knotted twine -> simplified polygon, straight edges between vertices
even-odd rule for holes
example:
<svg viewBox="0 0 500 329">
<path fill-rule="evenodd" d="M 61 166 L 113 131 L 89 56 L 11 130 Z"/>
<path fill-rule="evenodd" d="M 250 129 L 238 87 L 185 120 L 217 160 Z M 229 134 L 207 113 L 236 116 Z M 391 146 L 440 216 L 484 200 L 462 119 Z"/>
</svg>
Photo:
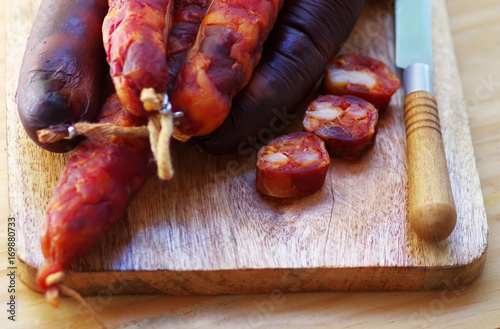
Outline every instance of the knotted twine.
<svg viewBox="0 0 500 329">
<path fill-rule="evenodd" d="M 140 98 L 143 103 L 145 110 L 158 112 L 149 117 L 148 126 L 128 127 L 114 125 L 110 123 L 99 123 L 79 122 L 72 125 L 60 125 L 51 127 L 37 131 L 37 137 L 41 143 L 54 143 L 63 139 L 71 139 L 79 135 L 90 137 L 94 137 L 114 135 L 120 137 L 135 137 L 144 138 L 149 137 L 152 151 L 157 164 L 158 175 L 160 179 L 169 180 L 173 177 L 174 172 L 172 162 L 170 148 L 170 140 L 174 132 L 174 117 L 170 103 L 166 94 L 157 94 L 153 88 L 147 88 L 142 90 Z"/>
</svg>

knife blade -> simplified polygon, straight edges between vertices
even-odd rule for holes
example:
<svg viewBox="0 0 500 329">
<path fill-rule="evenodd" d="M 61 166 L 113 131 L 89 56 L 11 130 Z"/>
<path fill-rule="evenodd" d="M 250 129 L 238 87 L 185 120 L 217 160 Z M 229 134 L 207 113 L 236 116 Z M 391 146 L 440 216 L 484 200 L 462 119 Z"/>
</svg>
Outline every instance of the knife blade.
<svg viewBox="0 0 500 329">
<path fill-rule="evenodd" d="M 430 0 L 395 0 L 396 65 L 403 70 L 403 83 L 406 94 L 404 105 L 404 114 L 406 130 L 406 135 L 408 174 L 409 222 L 417 235 L 424 240 L 437 242 L 446 239 L 452 232 L 456 224 L 456 211 L 449 176 L 439 119 L 437 102 L 434 96 L 432 75 L 433 65 L 431 6 Z"/>
</svg>

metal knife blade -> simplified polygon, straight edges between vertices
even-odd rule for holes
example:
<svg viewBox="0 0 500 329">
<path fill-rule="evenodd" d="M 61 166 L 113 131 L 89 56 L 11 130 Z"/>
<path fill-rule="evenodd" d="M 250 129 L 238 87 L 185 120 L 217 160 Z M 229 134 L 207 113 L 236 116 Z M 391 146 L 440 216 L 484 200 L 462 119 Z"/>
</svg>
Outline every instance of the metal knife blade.
<svg viewBox="0 0 500 329">
<path fill-rule="evenodd" d="M 407 95 L 415 91 L 421 90 L 433 93 L 432 84 L 432 75 L 433 57 L 432 36 L 431 11 L 430 0 L 396 0 L 395 6 L 396 44 L 396 64 L 399 68 L 404 69 L 403 76 L 403 81 Z"/>
</svg>

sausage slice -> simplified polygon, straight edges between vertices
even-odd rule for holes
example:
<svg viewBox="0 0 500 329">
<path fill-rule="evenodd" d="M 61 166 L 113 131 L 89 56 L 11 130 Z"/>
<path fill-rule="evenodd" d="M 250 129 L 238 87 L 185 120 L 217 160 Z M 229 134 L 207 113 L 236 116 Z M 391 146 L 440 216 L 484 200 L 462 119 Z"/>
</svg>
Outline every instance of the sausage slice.
<svg viewBox="0 0 500 329">
<path fill-rule="evenodd" d="M 324 84 L 326 94 L 341 95 L 353 95 L 361 98 L 371 103 L 379 110 L 386 108 L 390 101 L 392 96 L 400 87 L 400 82 L 398 77 L 394 75 L 385 63 L 370 57 L 352 54 L 338 57 L 332 60 L 328 65 L 326 72 Z"/>
<path fill-rule="evenodd" d="M 276 138 L 271 141 L 259 151 L 257 158 L 257 186 L 259 191 L 264 194 L 270 196 L 284 198 L 289 198 L 305 196 L 314 193 L 322 187 L 324 183 L 330 162 L 330 158 L 323 142 L 320 138 L 313 134 L 305 132 L 299 132 L 286 135 Z"/>
<path fill-rule="evenodd" d="M 378 122 L 378 110 L 370 103 L 355 96 L 346 95 L 346 96 L 325 95 L 319 97 L 310 104 L 305 114 L 303 121 L 303 126 L 306 131 L 314 133 L 324 140 L 327 149 L 330 155 L 336 157 L 340 157 L 352 160 L 358 158 L 366 152 L 373 143 L 375 138 Z"/>
</svg>

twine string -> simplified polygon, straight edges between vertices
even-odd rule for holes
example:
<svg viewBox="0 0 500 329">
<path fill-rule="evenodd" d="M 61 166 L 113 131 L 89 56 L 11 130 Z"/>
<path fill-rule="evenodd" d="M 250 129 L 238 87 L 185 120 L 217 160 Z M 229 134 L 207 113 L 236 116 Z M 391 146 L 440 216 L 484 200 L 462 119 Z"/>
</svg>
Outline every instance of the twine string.
<svg viewBox="0 0 500 329">
<path fill-rule="evenodd" d="M 85 308 L 92 317 L 96 323 L 100 325 L 101 328 L 106 329 L 107 327 L 97 313 L 85 299 L 75 290 L 69 287 L 63 283 L 65 277 L 65 273 L 61 271 L 48 275 L 45 281 L 47 288 L 48 286 L 45 296 L 48 303 L 55 307 L 59 307 L 60 292 L 76 300 L 81 306 Z"/>
<path fill-rule="evenodd" d="M 172 162 L 170 146 L 170 141 L 174 131 L 174 115 L 176 118 L 179 114 L 172 113 L 172 108 L 169 102 L 167 94 L 157 94 L 153 88 L 145 88 L 141 93 L 140 98 L 146 110 L 158 112 L 149 117 L 149 121 L 147 126 L 131 127 L 118 126 L 110 123 L 99 123 L 79 122 L 72 125 L 61 124 L 37 131 L 37 137 L 41 143 L 54 143 L 64 139 L 71 139 L 77 136 L 82 135 L 88 137 L 108 136 L 149 138 L 153 154 L 157 164 L 159 178 L 166 180 L 170 180 L 173 176 L 174 172 Z"/>
</svg>

